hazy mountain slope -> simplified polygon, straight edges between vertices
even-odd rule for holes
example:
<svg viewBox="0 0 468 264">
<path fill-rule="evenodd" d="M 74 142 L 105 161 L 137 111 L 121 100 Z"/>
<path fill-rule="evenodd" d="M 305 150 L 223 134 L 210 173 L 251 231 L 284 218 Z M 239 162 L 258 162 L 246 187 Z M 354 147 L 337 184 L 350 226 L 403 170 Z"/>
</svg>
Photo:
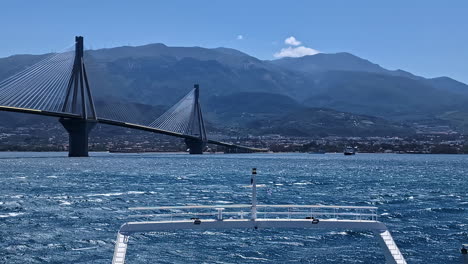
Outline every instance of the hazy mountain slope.
<svg viewBox="0 0 468 264">
<path fill-rule="evenodd" d="M 315 78 L 316 82 L 311 96 L 304 101 L 307 105 L 319 107 L 325 107 L 344 111 L 381 116 L 389 118 L 416 119 L 423 117 L 431 116 L 442 111 L 461 109 L 466 101 L 466 99 L 437 89 L 423 82 L 403 77 L 393 76 L 364 72 L 328 71 L 328 72 L 317 74 Z"/>
<path fill-rule="evenodd" d="M 289 97 L 284 95 L 259 92 L 241 92 L 233 94 L 221 96 L 213 96 L 209 98 L 203 106 L 203 109 L 207 117 L 220 126 L 231 127 L 244 127 L 249 123 L 257 120 L 274 118 L 293 111 L 305 108 L 300 103 Z"/>
<path fill-rule="evenodd" d="M 302 108 L 275 118 L 267 119 L 262 119 L 249 123 L 248 127 L 252 129 L 257 134 L 278 134 L 292 136 L 383 136 L 408 135 L 415 132 L 411 127 L 395 122 L 391 122 L 384 119 L 370 116 L 360 115 L 321 108 Z"/>
<path fill-rule="evenodd" d="M 227 63 L 225 59 L 215 60 L 203 60 L 192 57 L 156 56 L 138 57 L 130 57 L 109 61 L 102 61 L 89 55 L 87 59 L 90 78 L 94 86 L 100 89 L 94 89 L 94 94 L 100 97 L 115 96 L 124 98 L 128 100 L 150 104 L 173 104 L 193 87 L 193 83 L 199 83 L 201 87 L 201 93 L 204 99 L 210 96 L 223 95 L 240 92 L 263 92 L 283 94 L 296 98 L 308 94 L 303 88 L 305 80 L 301 73 L 288 72 L 259 60 L 254 63 L 240 61 L 234 67 L 231 59 Z M 225 54 L 217 49 L 216 53 Z"/>
<path fill-rule="evenodd" d="M 291 70 L 295 70 L 309 73 L 317 71 L 327 71 L 331 70 L 336 71 L 360 71 L 380 73 L 386 73 L 387 70 L 378 65 L 366 60 L 345 52 L 340 53 L 330 54 L 321 53 L 314 55 L 307 56 L 296 58 L 284 58 L 271 61 L 274 64 Z"/>
<path fill-rule="evenodd" d="M 377 64 L 371 62 L 367 60 L 346 52 L 341 52 L 339 53 L 320 53 L 313 55 L 305 56 L 297 58 L 284 58 L 271 61 L 271 63 L 286 69 L 308 73 L 328 71 L 341 71 L 364 72 L 377 73 L 403 77 L 420 80 L 425 78 L 420 77 L 399 69 L 394 71 L 386 69 Z"/>
<path fill-rule="evenodd" d="M 205 109 L 209 115 L 217 117 L 216 123 L 227 128 L 235 127 L 251 134 L 261 135 L 264 134 L 280 134 L 288 136 L 326 136 L 330 135 L 341 136 L 355 136 L 378 135 L 382 136 L 403 135 L 414 133 L 414 129 L 396 122 L 391 122 L 380 118 L 343 112 L 322 108 L 311 108 L 303 106 L 291 98 L 281 95 L 262 93 L 238 93 L 226 96 L 218 96 L 209 101 Z"/>
<path fill-rule="evenodd" d="M 225 96 L 214 96 L 209 98 L 205 108 L 217 113 L 238 114 L 245 112 L 254 113 L 261 113 L 276 114 L 282 112 L 289 112 L 303 107 L 301 104 L 289 97 L 284 95 L 259 92 L 244 92 L 240 93 L 237 93 Z"/>
<path fill-rule="evenodd" d="M 468 95 L 468 85 L 465 84 L 452 79 L 448 77 L 441 77 L 429 79 L 419 76 L 414 75 L 408 72 L 399 69 L 394 71 L 386 69 L 378 65 L 349 53 L 341 52 L 343 53 L 326 54 L 324 53 L 296 58 L 284 58 L 272 61 L 270 62 L 285 69 L 307 73 L 313 73 L 331 71 L 341 71 L 362 72 L 375 73 L 394 76 L 403 77 L 410 79 L 421 81 L 435 88 L 447 92 Z"/>
<path fill-rule="evenodd" d="M 463 95 L 468 95 L 468 85 L 450 78 L 448 77 L 437 77 L 439 78 L 426 79 L 427 83 L 435 88 L 444 90 L 450 92 Z"/>
</svg>

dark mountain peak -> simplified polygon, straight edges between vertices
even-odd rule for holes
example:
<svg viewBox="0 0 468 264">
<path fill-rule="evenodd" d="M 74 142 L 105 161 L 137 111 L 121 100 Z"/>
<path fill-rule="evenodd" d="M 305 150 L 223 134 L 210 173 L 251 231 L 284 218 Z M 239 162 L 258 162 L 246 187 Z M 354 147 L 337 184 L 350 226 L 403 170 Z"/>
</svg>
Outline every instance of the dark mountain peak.
<svg viewBox="0 0 468 264">
<path fill-rule="evenodd" d="M 446 76 L 439 76 L 441 77 L 430 78 L 430 80 L 437 81 L 448 81 L 457 83 L 462 84 L 464 83 L 458 81 Z"/>
<path fill-rule="evenodd" d="M 128 46 L 126 47 L 134 48 L 138 48 L 152 50 L 157 49 L 155 50 L 164 49 L 170 48 L 168 46 L 162 43 L 150 43 L 152 44 L 148 44 L 140 46 Z"/>
<path fill-rule="evenodd" d="M 438 77 L 425 80 L 434 87 L 440 89 L 442 88 L 443 90 L 459 94 L 468 95 L 468 85 L 466 85 L 466 84 L 453 79 L 445 76 L 441 76 L 443 77 Z"/>
<path fill-rule="evenodd" d="M 254 64 L 260 67 L 262 67 L 263 62 L 256 58 L 234 49 L 226 48 L 215 48 L 191 47 L 170 47 L 160 43 L 155 43 L 139 46 L 126 46 L 113 48 L 93 50 L 88 51 L 88 54 L 99 61 L 114 61 L 129 58 L 159 58 L 163 57 L 168 58 L 172 58 L 176 60 L 181 60 L 185 58 L 190 58 L 201 61 L 207 61 L 211 60 L 216 61 L 222 64 L 234 67 L 243 67 Z"/>
<path fill-rule="evenodd" d="M 94 50 L 88 50 L 86 53 L 96 59 L 106 61 L 112 61 L 128 57 L 132 58 L 145 57 L 154 57 L 164 53 L 169 47 L 161 43 L 157 43 L 153 44 L 149 44 L 140 46 L 124 46 L 111 48 L 107 48 Z"/>
<path fill-rule="evenodd" d="M 347 52 L 340 52 L 338 53 L 319 53 L 314 55 L 310 55 L 297 58 L 285 58 L 272 61 L 275 64 L 292 70 L 296 70 L 306 72 L 328 71 L 332 70 L 339 71 L 360 71 L 382 73 L 386 71 L 384 68 L 365 59 L 359 57 Z"/>
<path fill-rule="evenodd" d="M 246 57 L 255 58 L 245 53 L 235 49 L 222 47 L 212 49 L 218 51 L 224 54 L 236 56 Z"/>
<path fill-rule="evenodd" d="M 339 58 L 344 59 L 348 59 L 365 60 L 351 53 L 347 52 L 337 52 L 335 53 L 318 53 L 313 55 L 309 55 L 299 58 L 309 58 L 313 57 L 318 58 L 334 59 Z"/>
</svg>

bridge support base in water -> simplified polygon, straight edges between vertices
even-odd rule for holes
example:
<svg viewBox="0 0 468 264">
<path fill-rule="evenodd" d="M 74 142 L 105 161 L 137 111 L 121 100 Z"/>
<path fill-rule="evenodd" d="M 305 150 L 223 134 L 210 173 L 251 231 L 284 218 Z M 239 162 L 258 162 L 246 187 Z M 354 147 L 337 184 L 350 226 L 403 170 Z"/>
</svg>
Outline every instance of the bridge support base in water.
<svg viewBox="0 0 468 264">
<path fill-rule="evenodd" d="M 201 140 L 191 139 L 186 138 L 188 139 L 185 139 L 185 142 L 189 150 L 189 153 L 192 154 L 203 154 L 203 150 L 205 149 L 206 144 L 207 143 Z"/>
<path fill-rule="evenodd" d="M 89 133 L 96 124 L 96 121 L 80 119 L 60 118 L 59 121 L 62 124 L 69 134 L 69 157 L 89 157 L 88 150 L 88 137 Z"/>
</svg>

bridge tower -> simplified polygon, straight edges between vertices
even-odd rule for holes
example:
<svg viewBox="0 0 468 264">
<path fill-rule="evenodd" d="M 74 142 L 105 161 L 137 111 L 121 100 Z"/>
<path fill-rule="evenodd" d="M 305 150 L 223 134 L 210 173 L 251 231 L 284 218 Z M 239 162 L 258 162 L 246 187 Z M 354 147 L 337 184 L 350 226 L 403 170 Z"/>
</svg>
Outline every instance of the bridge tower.
<svg viewBox="0 0 468 264">
<path fill-rule="evenodd" d="M 75 39 L 75 55 L 73 68 L 71 77 L 69 79 L 64 103 L 62 107 L 62 112 L 68 112 L 78 114 L 82 118 L 60 118 L 59 121 L 62 124 L 69 134 L 69 157 L 88 157 L 88 137 L 90 132 L 97 123 L 97 118 L 93 100 L 89 84 L 83 57 L 84 53 L 83 37 L 78 35 Z"/>
<path fill-rule="evenodd" d="M 187 145 L 190 154 L 202 154 L 207 142 L 206 132 L 203 117 L 199 100 L 199 85 L 195 83 L 194 88 L 194 110 L 190 119 L 189 130 L 190 134 L 197 138 L 185 138 L 185 144 Z"/>
</svg>

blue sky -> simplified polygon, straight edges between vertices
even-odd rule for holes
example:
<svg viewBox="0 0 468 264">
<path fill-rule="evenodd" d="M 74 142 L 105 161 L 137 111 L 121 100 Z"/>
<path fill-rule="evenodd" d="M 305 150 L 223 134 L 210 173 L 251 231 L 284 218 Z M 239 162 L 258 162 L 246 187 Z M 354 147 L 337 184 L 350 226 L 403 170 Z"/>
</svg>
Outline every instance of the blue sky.
<svg viewBox="0 0 468 264">
<path fill-rule="evenodd" d="M 285 55 L 311 54 L 316 51 L 327 53 L 346 51 L 367 59 L 389 69 L 403 69 L 425 77 L 448 76 L 468 84 L 468 0 L 436 1 L 426 0 L 358 1 L 333 0 L 323 1 L 245 1 L 241 0 L 229 1 L 180 1 L 176 0 L 166 1 L 93 1 L 83 0 L 78 7 L 75 1 L 43 1 L 5 0 L 0 2 L 0 37 L 0 57 L 21 53 L 36 54 L 60 50 L 73 42 L 74 35 L 85 35 L 85 45 L 93 49 L 126 45 L 140 45 L 150 43 L 163 43 L 169 46 L 231 47 L 262 59 L 275 59 L 274 54 Z M 296 42 L 290 40 L 286 45 L 285 39 L 293 36 Z"/>
</svg>

